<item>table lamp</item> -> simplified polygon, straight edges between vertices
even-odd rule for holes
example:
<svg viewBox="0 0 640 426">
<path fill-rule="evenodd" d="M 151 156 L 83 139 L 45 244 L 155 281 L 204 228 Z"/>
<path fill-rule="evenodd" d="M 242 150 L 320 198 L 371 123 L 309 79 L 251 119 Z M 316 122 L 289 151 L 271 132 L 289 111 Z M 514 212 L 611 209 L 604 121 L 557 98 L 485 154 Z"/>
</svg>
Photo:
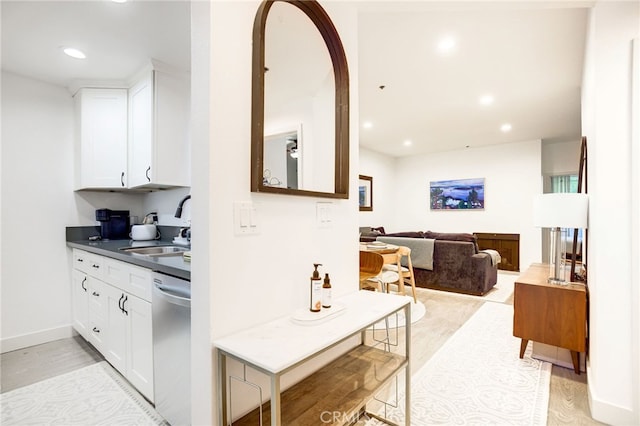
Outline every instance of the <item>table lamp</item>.
<svg viewBox="0 0 640 426">
<path fill-rule="evenodd" d="M 543 228 L 551 228 L 552 232 L 552 241 L 551 262 L 554 266 L 553 276 L 548 279 L 548 283 L 561 284 L 567 284 L 561 273 L 562 252 L 561 248 L 562 244 L 562 229 L 566 229 L 587 228 L 588 210 L 588 195 L 581 193 L 547 193 L 536 195 L 533 208 L 534 225 Z"/>
</svg>

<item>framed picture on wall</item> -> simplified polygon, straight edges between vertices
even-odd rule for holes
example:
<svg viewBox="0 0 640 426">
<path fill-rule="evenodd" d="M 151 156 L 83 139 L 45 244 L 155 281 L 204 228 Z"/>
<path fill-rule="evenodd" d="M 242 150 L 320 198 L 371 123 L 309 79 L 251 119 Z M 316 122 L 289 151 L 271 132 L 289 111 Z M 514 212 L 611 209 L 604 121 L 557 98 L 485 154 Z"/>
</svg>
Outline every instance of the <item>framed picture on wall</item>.
<svg viewBox="0 0 640 426">
<path fill-rule="evenodd" d="M 485 194 L 484 188 L 485 184 L 485 178 L 475 178 L 473 179 L 464 179 L 454 180 L 434 181 L 430 182 L 430 210 L 484 210 Z"/>
<path fill-rule="evenodd" d="M 372 177 L 363 175 L 359 175 L 359 183 L 358 187 L 359 199 L 359 211 L 372 211 L 373 209 L 372 198 L 373 200 L 372 191 Z"/>
</svg>

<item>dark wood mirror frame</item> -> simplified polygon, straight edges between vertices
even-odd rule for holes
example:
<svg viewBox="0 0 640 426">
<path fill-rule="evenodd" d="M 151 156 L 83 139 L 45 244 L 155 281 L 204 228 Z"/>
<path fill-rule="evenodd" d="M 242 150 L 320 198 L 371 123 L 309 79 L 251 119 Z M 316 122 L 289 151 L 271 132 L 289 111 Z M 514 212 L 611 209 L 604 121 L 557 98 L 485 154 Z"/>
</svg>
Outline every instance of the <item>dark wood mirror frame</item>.
<svg viewBox="0 0 640 426">
<path fill-rule="evenodd" d="M 344 199 L 349 199 L 349 79 L 346 55 L 337 31 L 326 11 L 314 0 L 295 1 L 291 0 L 264 0 L 259 7 L 254 21 L 253 34 L 252 81 L 252 119 L 251 142 L 251 192 L 257 192 Z M 281 1 L 295 6 L 307 15 L 322 35 L 332 61 L 335 80 L 335 165 L 334 192 L 324 192 L 274 187 L 263 184 L 264 152 L 264 106 L 265 30 L 268 12 L 275 1 Z"/>
<path fill-rule="evenodd" d="M 574 229 L 572 251 L 571 256 L 570 281 L 580 281 L 586 283 L 587 279 L 586 274 L 586 269 L 588 266 L 587 250 L 588 238 L 588 229 L 585 230 L 582 252 L 582 263 L 585 275 L 576 274 L 577 244 L 578 246 L 578 228 Z M 584 192 L 585 194 L 588 192 L 587 183 L 587 139 L 584 135 L 581 140 L 581 149 L 579 163 L 578 185 L 577 190 L 578 194 Z"/>
</svg>

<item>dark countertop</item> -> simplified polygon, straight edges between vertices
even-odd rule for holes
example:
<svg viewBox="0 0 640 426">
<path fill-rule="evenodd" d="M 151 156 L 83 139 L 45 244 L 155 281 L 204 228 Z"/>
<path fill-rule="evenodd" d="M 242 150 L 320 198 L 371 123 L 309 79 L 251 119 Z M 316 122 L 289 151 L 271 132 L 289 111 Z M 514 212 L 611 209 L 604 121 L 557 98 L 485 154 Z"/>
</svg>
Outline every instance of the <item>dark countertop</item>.
<svg viewBox="0 0 640 426">
<path fill-rule="evenodd" d="M 151 241 L 135 241 L 128 239 L 123 240 L 101 240 L 97 241 L 81 240 L 67 241 L 67 247 L 75 248 L 122 261 L 150 269 L 156 272 L 164 273 L 170 275 L 183 279 L 190 280 L 191 265 L 189 261 L 184 261 L 182 256 L 151 257 L 137 254 L 133 254 L 120 250 L 121 248 L 159 246 L 174 245 L 171 241 L 155 240 Z"/>
</svg>

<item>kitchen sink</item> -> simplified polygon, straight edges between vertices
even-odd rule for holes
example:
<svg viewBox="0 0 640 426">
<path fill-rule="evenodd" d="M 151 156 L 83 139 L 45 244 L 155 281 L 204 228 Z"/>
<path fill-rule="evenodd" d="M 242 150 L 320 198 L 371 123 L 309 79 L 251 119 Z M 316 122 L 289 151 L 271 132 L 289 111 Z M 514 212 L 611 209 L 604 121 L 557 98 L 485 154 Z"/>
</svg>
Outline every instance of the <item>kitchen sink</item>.
<svg viewBox="0 0 640 426">
<path fill-rule="evenodd" d="M 186 247 L 178 246 L 154 246 L 150 247 L 143 247 L 123 248 L 119 249 L 128 253 L 146 256 L 154 257 L 177 256 L 181 256 L 185 252 L 189 251 L 190 249 Z"/>
</svg>

